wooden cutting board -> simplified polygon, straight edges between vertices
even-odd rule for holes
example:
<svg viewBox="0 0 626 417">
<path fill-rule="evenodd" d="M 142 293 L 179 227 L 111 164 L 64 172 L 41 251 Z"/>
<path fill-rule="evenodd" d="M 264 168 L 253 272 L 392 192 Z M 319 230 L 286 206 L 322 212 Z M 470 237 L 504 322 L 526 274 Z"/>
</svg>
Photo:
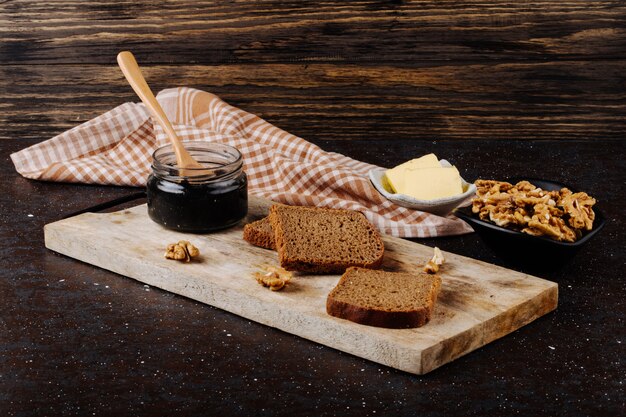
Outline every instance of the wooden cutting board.
<svg viewBox="0 0 626 417">
<path fill-rule="evenodd" d="M 249 215 L 241 225 L 221 232 L 201 235 L 184 234 L 164 229 L 149 219 L 145 205 L 112 213 L 88 213 L 45 225 L 45 247 L 60 253 L 160 288 L 225 310 L 249 319 L 376 362 L 411 373 L 424 374 L 519 328 L 557 308 L 558 288 L 556 283 L 450 253 L 445 253 L 446 263 L 441 271 L 442 287 L 431 323 L 417 329 L 385 329 L 361 325 L 327 315 L 325 310 L 326 296 L 339 280 L 339 275 L 300 275 L 295 277 L 283 291 L 273 292 L 259 285 L 251 275 L 266 265 L 277 265 L 277 256 L 275 252 L 250 245 L 242 239 L 243 224 L 265 216 L 271 202 L 251 197 Z M 390 271 L 417 271 L 432 255 L 432 248 L 402 239 L 383 236 L 386 250 L 383 269 Z M 165 259 L 163 255 L 166 245 L 185 238 L 201 249 L 199 261 L 187 264 Z"/>
</svg>

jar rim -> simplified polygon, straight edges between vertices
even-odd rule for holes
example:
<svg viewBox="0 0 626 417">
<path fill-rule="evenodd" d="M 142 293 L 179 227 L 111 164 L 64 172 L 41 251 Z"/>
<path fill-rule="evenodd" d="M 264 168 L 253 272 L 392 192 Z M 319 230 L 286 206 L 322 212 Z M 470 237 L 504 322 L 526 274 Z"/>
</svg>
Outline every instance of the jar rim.
<svg viewBox="0 0 626 417">
<path fill-rule="evenodd" d="M 218 166 L 207 166 L 200 168 L 183 168 L 163 162 L 166 157 L 173 157 L 175 162 L 175 153 L 171 144 L 167 144 L 159 147 L 152 152 L 152 169 L 155 174 L 160 173 L 169 177 L 184 179 L 208 180 L 221 178 L 237 171 L 243 166 L 243 157 L 240 151 L 236 148 L 232 146 L 224 144 L 201 141 L 181 141 L 181 143 L 188 152 L 199 162 L 212 162 Z M 206 158 L 212 155 L 219 156 L 225 160 L 203 161 L 202 157 Z M 182 170 L 186 171 L 187 175 L 181 175 Z"/>
</svg>

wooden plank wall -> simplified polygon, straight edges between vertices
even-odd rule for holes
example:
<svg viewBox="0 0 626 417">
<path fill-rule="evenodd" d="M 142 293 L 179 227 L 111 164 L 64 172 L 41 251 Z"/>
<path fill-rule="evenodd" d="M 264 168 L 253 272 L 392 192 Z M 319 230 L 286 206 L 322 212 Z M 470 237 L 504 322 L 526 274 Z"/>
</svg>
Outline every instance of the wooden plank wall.
<svg viewBox="0 0 626 417">
<path fill-rule="evenodd" d="M 0 139 L 46 139 L 128 100 L 137 101 L 114 62 L 118 50 L 133 50 L 154 90 L 185 85 L 207 90 L 295 134 L 315 142 L 333 140 L 523 140 L 586 141 L 623 139 L 626 123 L 626 2 L 622 1 L 340 1 L 261 1 L 214 2 L 153 0 L 135 1 L 64 1 L 0 0 Z"/>
</svg>

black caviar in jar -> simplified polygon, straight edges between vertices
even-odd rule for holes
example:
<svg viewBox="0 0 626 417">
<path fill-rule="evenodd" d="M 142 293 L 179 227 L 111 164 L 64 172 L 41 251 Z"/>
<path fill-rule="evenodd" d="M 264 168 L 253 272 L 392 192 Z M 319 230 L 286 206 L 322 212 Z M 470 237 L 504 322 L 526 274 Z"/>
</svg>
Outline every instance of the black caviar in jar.
<svg viewBox="0 0 626 417">
<path fill-rule="evenodd" d="M 181 169 L 176 164 L 176 158 L 171 146 L 159 147 L 153 154 L 152 172 L 147 181 L 147 196 L 148 214 L 153 221 L 167 228 L 184 232 L 202 233 L 226 228 L 235 225 L 246 216 L 248 204 L 247 189 L 247 178 L 243 168 L 243 158 L 237 149 L 227 145 L 202 142 L 187 142 L 184 147 L 205 168 Z"/>
</svg>

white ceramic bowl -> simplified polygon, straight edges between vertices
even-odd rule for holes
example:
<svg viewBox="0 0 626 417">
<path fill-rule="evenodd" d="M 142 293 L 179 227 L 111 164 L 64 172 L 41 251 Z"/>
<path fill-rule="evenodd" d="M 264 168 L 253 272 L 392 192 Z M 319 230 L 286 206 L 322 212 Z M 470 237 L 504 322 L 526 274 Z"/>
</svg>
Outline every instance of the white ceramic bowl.
<svg viewBox="0 0 626 417">
<path fill-rule="evenodd" d="M 431 200 L 419 200 L 409 196 L 402 194 L 393 193 L 385 187 L 383 179 L 386 169 L 372 169 L 369 173 L 370 180 L 379 193 L 394 203 L 404 207 L 428 212 L 437 215 L 444 216 L 450 213 L 456 208 L 465 204 L 469 204 L 476 191 L 475 185 L 467 182 L 462 178 L 463 193 L 449 197 Z M 447 161 L 442 159 L 440 162 L 443 168 L 453 166 Z"/>
</svg>

